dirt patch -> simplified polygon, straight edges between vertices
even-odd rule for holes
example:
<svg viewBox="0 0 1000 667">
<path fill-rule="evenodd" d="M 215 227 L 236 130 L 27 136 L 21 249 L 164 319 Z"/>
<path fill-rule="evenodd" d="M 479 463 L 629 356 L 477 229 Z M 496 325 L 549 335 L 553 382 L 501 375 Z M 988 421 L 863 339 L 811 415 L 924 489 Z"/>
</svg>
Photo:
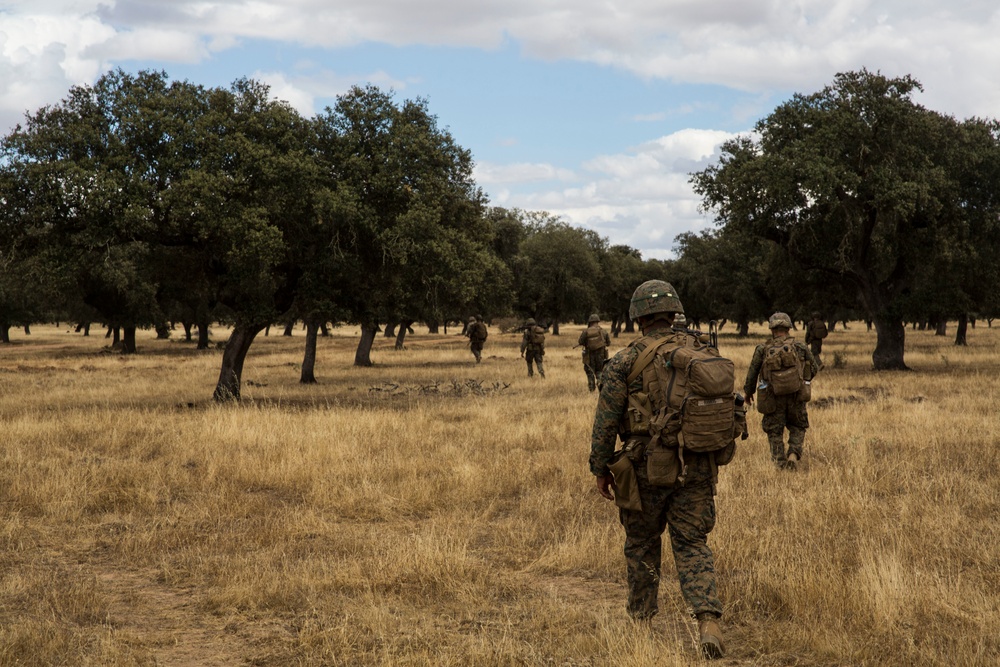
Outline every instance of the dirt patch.
<svg viewBox="0 0 1000 667">
<path fill-rule="evenodd" d="M 403 385 L 392 382 L 384 382 L 368 388 L 369 394 L 375 396 L 384 395 L 389 396 L 422 395 L 457 397 L 473 395 L 482 396 L 499 394 L 505 391 L 510 387 L 509 383 L 496 381 L 491 383 L 472 379 L 454 380 L 438 381 L 424 385 Z"/>
</svg>

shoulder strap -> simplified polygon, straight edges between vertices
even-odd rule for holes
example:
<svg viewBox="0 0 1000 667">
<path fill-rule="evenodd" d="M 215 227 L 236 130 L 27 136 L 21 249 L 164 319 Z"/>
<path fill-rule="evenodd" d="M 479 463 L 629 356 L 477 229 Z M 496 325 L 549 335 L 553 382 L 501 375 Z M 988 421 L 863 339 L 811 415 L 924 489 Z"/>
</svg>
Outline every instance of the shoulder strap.
<svg viewBox="0 0 1000 667">
<path fill-rule="evenodd" d="M 639 355 L 636 359 L 628 376 L 626 382 L 626 386 L 630 385 L 643 371 L 652 361 L 659 347 L 674 339 L 669 336 L 657 342 L 651 342 Z"/>
</svg>

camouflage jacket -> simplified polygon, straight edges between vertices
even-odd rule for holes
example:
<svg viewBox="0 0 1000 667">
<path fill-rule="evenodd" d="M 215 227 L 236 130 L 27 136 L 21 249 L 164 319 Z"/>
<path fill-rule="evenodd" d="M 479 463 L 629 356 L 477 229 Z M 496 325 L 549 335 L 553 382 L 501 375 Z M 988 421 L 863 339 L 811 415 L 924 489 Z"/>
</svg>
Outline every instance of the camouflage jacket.
<svg viewBox="0 0 1000 667">
<path fill-rule="evenodd" d="M 753 396 L 756 390 L 763 363 L 766 348 L 775 342 L 776 338 L 771 338 L 767 343 L 757 346 L 749 367 L 744 386 L 744 392 L 746 396 Z M 805 363 L 805 380 L 811 380 L 819 373 L 819 365 L 811 351 L 806 346 L 789 336 L 784 341 L 793 343 L 800 357 Z"/>
<path fill-rule="evenodd" d="M 636 359 L 645 348 L 651 337 L 655 341 L 675 336 L 676 332 L 668 326 L 654 326 L 645 335 L 614 355 L 605 366 L 601 378 L 600 392 L 592 432 L 591 451 L 589 461 L 591 472 L 596 476 L 608 474 L 608 465 L 614 454 L 621 425 L 626 413 L 629 393 L 642 392 L 642 379 L 641 374 L 626 387 L 626 382 Z"/>
</svg>

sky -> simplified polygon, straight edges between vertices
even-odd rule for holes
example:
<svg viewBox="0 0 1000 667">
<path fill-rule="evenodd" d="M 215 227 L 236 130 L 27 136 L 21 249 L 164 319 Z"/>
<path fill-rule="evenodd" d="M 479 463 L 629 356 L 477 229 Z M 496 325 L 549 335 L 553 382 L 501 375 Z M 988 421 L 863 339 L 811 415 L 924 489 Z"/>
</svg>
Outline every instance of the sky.
<svg viewBox="0 0 1000 667">
<path fill-rule="evenodd" d="M 1000 118 L 1000 8 L 993 1 L 859 0 L 140 0 L 0 0 L 0 130 L 4 135 L 39 107 L 60 103 L 72 86 L 91 84 L 109 70 L 164 70 L 172 79 L 225 88 L 243 76 L 263 82 L 306 117 L 322 112 L 353 85 L 373 84 L 395 93 L 398 101 L 423 97 L 438 121 L 476 160 L 475 178 L 492 205 L 551 213 L 574 225 L 595 230 L 614 244 L 628 244 L 648 258 L 670 258 L 677 234 L 713 227 L 690 183 L 690 174 L 717 162 L 721 143 L 746 131 L 795 93 L 810 94 L 832 83 L 837 73 L 865 69 L 892 77 L 910 75 L 923 84 L 917 103 L 957 118 Z"/>
</svg>

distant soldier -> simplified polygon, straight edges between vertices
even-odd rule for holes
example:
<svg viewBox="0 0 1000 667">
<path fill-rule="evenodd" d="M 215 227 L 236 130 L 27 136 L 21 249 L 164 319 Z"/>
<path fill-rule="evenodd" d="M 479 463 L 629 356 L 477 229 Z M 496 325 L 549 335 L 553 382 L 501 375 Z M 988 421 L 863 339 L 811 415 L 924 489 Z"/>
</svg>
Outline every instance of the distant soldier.
<svg viewBox="0 0 1000 667">
<path fill-rule="evenodd" d="M 530 318 L 524 323 L 522 341 L 520 347 L 521 356 L 526 360 L 529 377 L 533 377 L 534 373 L 533 368 L 533 363 L 537 365 L 538 371 L 542 378 L 545 378 L 543 363 L 545 339 L 545 331 L 542 327 L 538 326 L 533 318 Z"/>
<path fill-rule="evenodd" d="M 794 469 L 802 456 L 806 430 L 809 426 L 806 403 L 811 399 L 811 382 L 820 369 L 810 350 L 788 335 L 792 325 L 790 317 L 782 312 L 776 312 L 767 321 L 773 337 L 768 342 L 756 347 L 746 378 L 744 388 L 747 404 L 752 405 L 757 391 L 757 410 L 763 415 L 762 427 L 768 438 L 773 462 L 780 468 Z M 787 453 L 784 441 L 784 431 L 787 427 L 789 433 Z"/>
<path fill-rule="evenodd" d="M 466 334 L 470 342 L 470 349 L 475 357 L 476 363 L 481 363 L 481 354 L 488 335 L 487 328 L 480 315 L 469 318 Z"/>
<path fill-rule="evenodd" d="M 600 316 L 593 313 L 588 319 L 588 326 L 580 335 L 578 343 L 583 348 L 582 355 L 583 364 L 588 381 L 588 387 L 591 392 L 595 391 L 599 377 L 608 358 L 608 348 L 610 344 L 609 334 L 600 325 Z"/>
<path fill-rule="evenodd" d="M 810 347 L 812 353 L 818 363 L 820 368 L 823 368 L 821 356 L 823 341 L 828 335 L 828 329 L 819 312 L 814 312 L 811 319 L 806 326 L 805 341 Z"/>
</svg>

